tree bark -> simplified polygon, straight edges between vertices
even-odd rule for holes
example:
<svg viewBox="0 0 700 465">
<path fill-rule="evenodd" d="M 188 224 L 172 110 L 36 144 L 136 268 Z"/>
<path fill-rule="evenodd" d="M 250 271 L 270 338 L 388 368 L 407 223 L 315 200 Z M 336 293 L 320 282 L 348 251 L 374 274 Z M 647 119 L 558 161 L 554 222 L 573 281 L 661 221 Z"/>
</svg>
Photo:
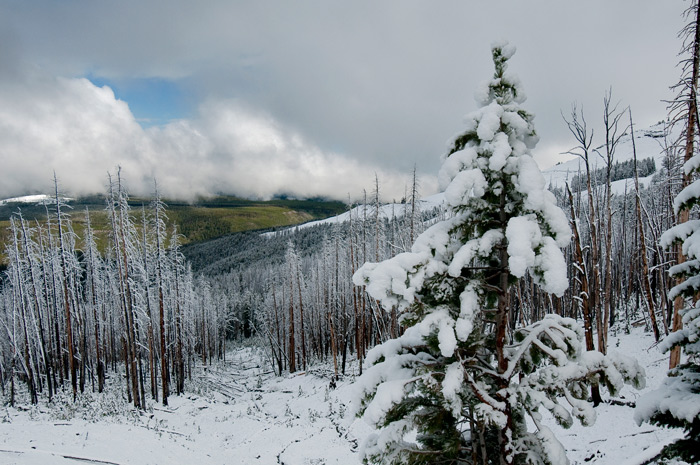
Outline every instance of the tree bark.
<svg viewBox="0 0 700 465">
<path fill-rule="evenodd" d="M 694 28 L 691 81 L 689 87 L 689 94 L 687 104 L 687 124 L 685 128 L 685 140 L 684 163 L 694 156 L 695 146 L 696 125 L 700 123 L 697 119 L 698 110 L 696 89 L 700 72 L 700 9 L 695 3 L 696 13 Z M 682 319 L 680 312 L 684 306 L 684 300 L 680 295 L 674 299 L 672 326 L 674 332 L 683 328 Z M 677 346 L 670 350 L 669 368 L 673 369 L 680 363 L 681 353 L 681 348 Z M 689 221 L 689 209 L 684 209 L 678 213 L 677 224 L 681 224 Z M 685 257 L 682 252 L 682 248 L 680 244 L 676 246 L 676 255 L 677 263 L 680 264 L 685 261 Z M 682 183 L 682 188 L 687 187 L 691 181 L 691 177 L 683 172 Z M 676 284 L 681 284 L 681 279 L 676 280 Z"/>
</svg>

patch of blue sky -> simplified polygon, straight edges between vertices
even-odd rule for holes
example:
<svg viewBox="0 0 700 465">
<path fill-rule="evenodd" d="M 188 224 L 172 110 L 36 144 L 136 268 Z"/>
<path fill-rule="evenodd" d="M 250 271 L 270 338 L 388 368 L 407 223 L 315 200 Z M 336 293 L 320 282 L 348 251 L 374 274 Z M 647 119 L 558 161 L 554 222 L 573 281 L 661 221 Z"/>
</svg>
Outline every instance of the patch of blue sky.
<svg viewBox="0 0 700 465">
<path fill-rule="evenodd" d="M 112 89 L 117 99 L 125 101 L 139 124 L 144 128 L 164 125 L 171 121 L 190 117 L 192 110 L 192 99 L 183 82 L 158 78 L 128 78 L 110 79 L 88 74 L 87 78 L 95 85 L 100 87 L 107 85 Z"/>
</svg>

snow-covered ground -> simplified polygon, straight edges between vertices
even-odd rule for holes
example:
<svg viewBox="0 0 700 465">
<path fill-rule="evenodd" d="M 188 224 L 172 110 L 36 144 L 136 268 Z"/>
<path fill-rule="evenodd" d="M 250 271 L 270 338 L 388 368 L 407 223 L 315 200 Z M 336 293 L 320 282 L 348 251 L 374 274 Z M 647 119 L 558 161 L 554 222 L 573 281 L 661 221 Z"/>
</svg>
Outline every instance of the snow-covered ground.
<svg viewBox="0 0 700 465">
<path fill-rule="evenodd" d="M 200 370 L 184 396 L 171 396 L 168 408 L 153 402 L 146 412 L 139 413 L 127 404 L 120 394 L 84 394 L 75 405 L 67 394 L 50 406 L 43 400 L 35 407 L 20 402 L 16 408 L 4 407 L 0 410 L 0 464 L 74 464 L 79 462 L 105 464 L 274 464 L 301 465 L 360 464 L 358 446 L 371 430 L 363 421 L 352 416 L 349 401 L 354 377 L 350 375 L 339 381 L 336 389 L 329 388 L 331 370 L 327 367 L 317 367 L 300 374 L 276 377 L 260 353 L 250 348 L 240 348 L 230 353 L 226 362 Z M 593 427 L 574 426 L 567 431 L 554 426 L 555 432 L 565 446 L 572 464 L 641 465 L 666 443 L 681 436 L 682 432 L 635 424 L 632 407 L 605 403 L 597 409 L 598 419 Z M 657 386 L 665 374 L 668 358 L 655 349 L 652 336 L 636 327 L 630 335 L 610 335 L 610 349 L 636 356 L 647 372 L 647 389 Z M 626 387 L 617 401 L 634 402 L 642 392 Z"/>
<path fill-rule="evenodd" d="M 15 408 L 6 407 L 0 410 L 0 464 L 66 464 L 78 461 L 97 463 L 128 464 L 360 464 L 356 451 L 358 439 L 366 434 L 369 428 L 348 415 L 346 401 L 352 378 L 347 377 L 339 381 L 336 389 L 329 389 L 330 374 L 320 369 L 283 377 L 275 377 L 268 366 L 262 366 L 262 357 L 254 349 L 246 348 L 230 353 L 227 361 L 199 371 L 199 375 L 189 385 L 185 396 L 170 396 L 168 408 L 152 402 L 146 412 L 140 413 L 128 405 L 122 395 L 86 393 L 73 405 L 69 395 L 49 406 L 43 399 L 39 406 L 19 405 Z"/>
<path fill-rule="evenodd" d="M 595 464 L 640 465 L 645 464 L 668 443 L 683 436 L 682 431 L 677 429 L 666 429 L 647 424 L 637 425 L 633 418 L 633 408 L 623 403 L 634 403 L 644 392 L 657 388 L 665 377 L 668 367 L 668 356 L 657 350 L 653 335 L 649 332 L 644 332 L 642 328 L 633 328 L 629 335 L 622 332 L 610 333 L 608 352 L 616 351 L 626 355 L 635 357 L 646 372 L 646 389 L 638 390 L 626 385 L 613 403 L 607 402 L 596 407 L 597 421 L 592 427 L 585 427 L 576 422 L 568 431 L 550 421 L 550 426 L 567 451 L 568 456 L 572 464 Z M 604 394 L 604 399 L 611 399 Z"/>
<path fill-rule="evenodd" d="M 38 203 L 36 204 L 47 202 L 53 198 L 44 194 L 38 194 L 36 195 L 31 195 L 11 198 L 0 200 L 0 206 L 10 203 Z"/>
<path fill-rule="evenodd" d="M 36 204 L 42 205 L 46 203 L 55 203 L 55 197 L 50 195 L 42 194 L 38 194 L 34 195 L 30 195 L 10 198 L 0 200 L 0 206 L 1 206 L 13 203 Z M 67 197 L 61 197 L 61 200 L 65 202 L 69 201 L 74 199 Z"/>
</svg>

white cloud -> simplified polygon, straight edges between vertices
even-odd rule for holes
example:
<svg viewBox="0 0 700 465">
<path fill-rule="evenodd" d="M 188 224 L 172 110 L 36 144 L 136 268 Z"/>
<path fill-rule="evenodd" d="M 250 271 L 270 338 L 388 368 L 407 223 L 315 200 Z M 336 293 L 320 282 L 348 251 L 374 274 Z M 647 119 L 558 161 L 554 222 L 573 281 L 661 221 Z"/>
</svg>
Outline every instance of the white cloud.
<svg viewBox="0 0 700 465">
<path fill-rule="evenodd" d="M 107 2 L 34 0 L 30 2 L 7 2 L 0 19 L 0 71 L 13 65 L 13 57 L 42 66 L 54 75 L 72 76 L 95 75 L 112 82 L 122 79 L 156 78 L 183 83 L 195 106 L 205 100 L 238 99 L 251 108 L 263 109 L 287 128 L 298 130 L 325 152 L 336 151 L 373 165 L 409 171 L 416 163 L 420 172 L 434 174 L 444 140 L 461 129 L 460 117 L 475 108 L 471 97 L 478 84 L 492 74 L 488 45 L 495 39 L 506 38 L 519 48 L 510 69 L 521 78 L 529 98 L 525 108 L 537 116 L 535 125 L 543 143 L 566 145 L 572 140 L 559 114 L 575 100 L 585 108 L 592 127 L 599 128 L 603 94 L 610 86 L 624 105 L 632 105 L 638 125 L 645 126 L 665 117 L 664 100 L 672 97 L 667 87 L 678 80 L 677 53 L 681 45 L 675 34 L 684 24 L 680 14 L 688 2 L 660 2 L 656 0 L 590 0 L 586 2 L 528 2 L 509 0 L 500 2 L 396 0 L 392 1 L 320 2 L 316 0 L 250 2 L 214 0 L 208 2 L 135 0 Z"/>
<path fill-rule="evenodd" d="M 235 101 L 208 102 L 202 105 L 197 118 L 172 122 L 164 127 L 140 128 L 125 102 L 117 100 L 109 87 L 98 88 L 86 79 L 50 78 L 35 70 L 18 82 L 0 86 L 0 157 L 4 161 L 0 176 L 0 197 L 49 191 L 54 169 L 65 190 L 74 194 L 103 192 L 107 174 L 119 165 L 129 188 L 135 194 L 148 195 L 152 188 L 152 180 L 156 176 L 164 196 L 185 198 L 222 192 L 261 198 L 282 194 L 300 197 L 322 196 L 343 199 L 349 194 L 358 198 L 363 186 L 372 186 L 376 171 L 380 181 L 380 191 L 387 200 L 400 198 L 410 178 L 410 174 L 390 171 L 355 160 L 341 154 L 325 152 L 298 133 L 282 125 L 268 115 L 247 109 Z M 430 176 L 422 180 L 424 193 L 434 193 L 436 183 Z"/>
<path fill-rule="evenodd" d="M 561 116 L 575 100 L 583 107 L 600 144 L 603 94 L 611 87 L 623 106 L 632 105 L 637 124 L 643 127 L 664 118 L 668 87 L 678 80 L 677 55 L 684 3 L 641 0 L 570 2 L 489 2 L 449 1 L 329 2 L 308 1 L 234 2 L 219 0 L 203 3 L 182 1 L 61 2 L 9 2 L 0 18 L 0 103 L 11 102 L 10 108 L 0 108 L 0 158 L 13 175 L 0 174 L 0 191 L 34 190 L 56 168 L 67 186 L 88 190 L 103 186 L 104 172 L 121 162 L 130 184 L 139 190 L 154 173 L 164 186 L 188 194 L 230 189 L 263 196 L 285 191 L 298 195 L 311 191 L 341 197 L 371 185 L 377 170 L 388 198 L 401 197 L 408 173 L 415 164 L 419 173 L 435 173 L 448 138 L 462 130 L 461 116 L 473 110 L 472 91 L 493 72 L 487 44 L 504 37 L 519 48 L 510 69 L 520 77 L 529 98 L 524 107 L 536 115 L 535 126 L 541 138 L 536 157 L 546 166 L 565 158 L 558 154 L 573 143 Z M 101 98 L 83 81 L 34 77 L 27 83 L 19 70 L 22 62 L 40 66 L 48 76 L 93 76 L 112 82 L 155 78 L 170 81 L 185 92 L 189 108 L 202 104 L 199 114 L 163 128 L 143 131 L 106 91 Z M 424 181 L 426 194 L 436 184 Z"/>
</svg>

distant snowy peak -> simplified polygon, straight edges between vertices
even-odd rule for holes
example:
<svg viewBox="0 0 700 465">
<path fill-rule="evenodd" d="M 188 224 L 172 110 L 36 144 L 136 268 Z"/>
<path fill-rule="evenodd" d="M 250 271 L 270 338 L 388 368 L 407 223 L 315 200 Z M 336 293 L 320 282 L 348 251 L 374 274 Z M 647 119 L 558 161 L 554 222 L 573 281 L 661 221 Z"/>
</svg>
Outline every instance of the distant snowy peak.
<svg viewBox="0 0 700 465">
<path fill-rule="evenodd" d="M 13 203 L 36 204 L 55 203 L 54 197 L 44 194 L 38 194 L 36 195 L 31 195 L 16 197 L 0 200 L 0 206 L 2 206 Z M 63 197 L 60 199 L 63 201 L 68 201 L 72 200 L 71 198 Z"/>
</svg>

